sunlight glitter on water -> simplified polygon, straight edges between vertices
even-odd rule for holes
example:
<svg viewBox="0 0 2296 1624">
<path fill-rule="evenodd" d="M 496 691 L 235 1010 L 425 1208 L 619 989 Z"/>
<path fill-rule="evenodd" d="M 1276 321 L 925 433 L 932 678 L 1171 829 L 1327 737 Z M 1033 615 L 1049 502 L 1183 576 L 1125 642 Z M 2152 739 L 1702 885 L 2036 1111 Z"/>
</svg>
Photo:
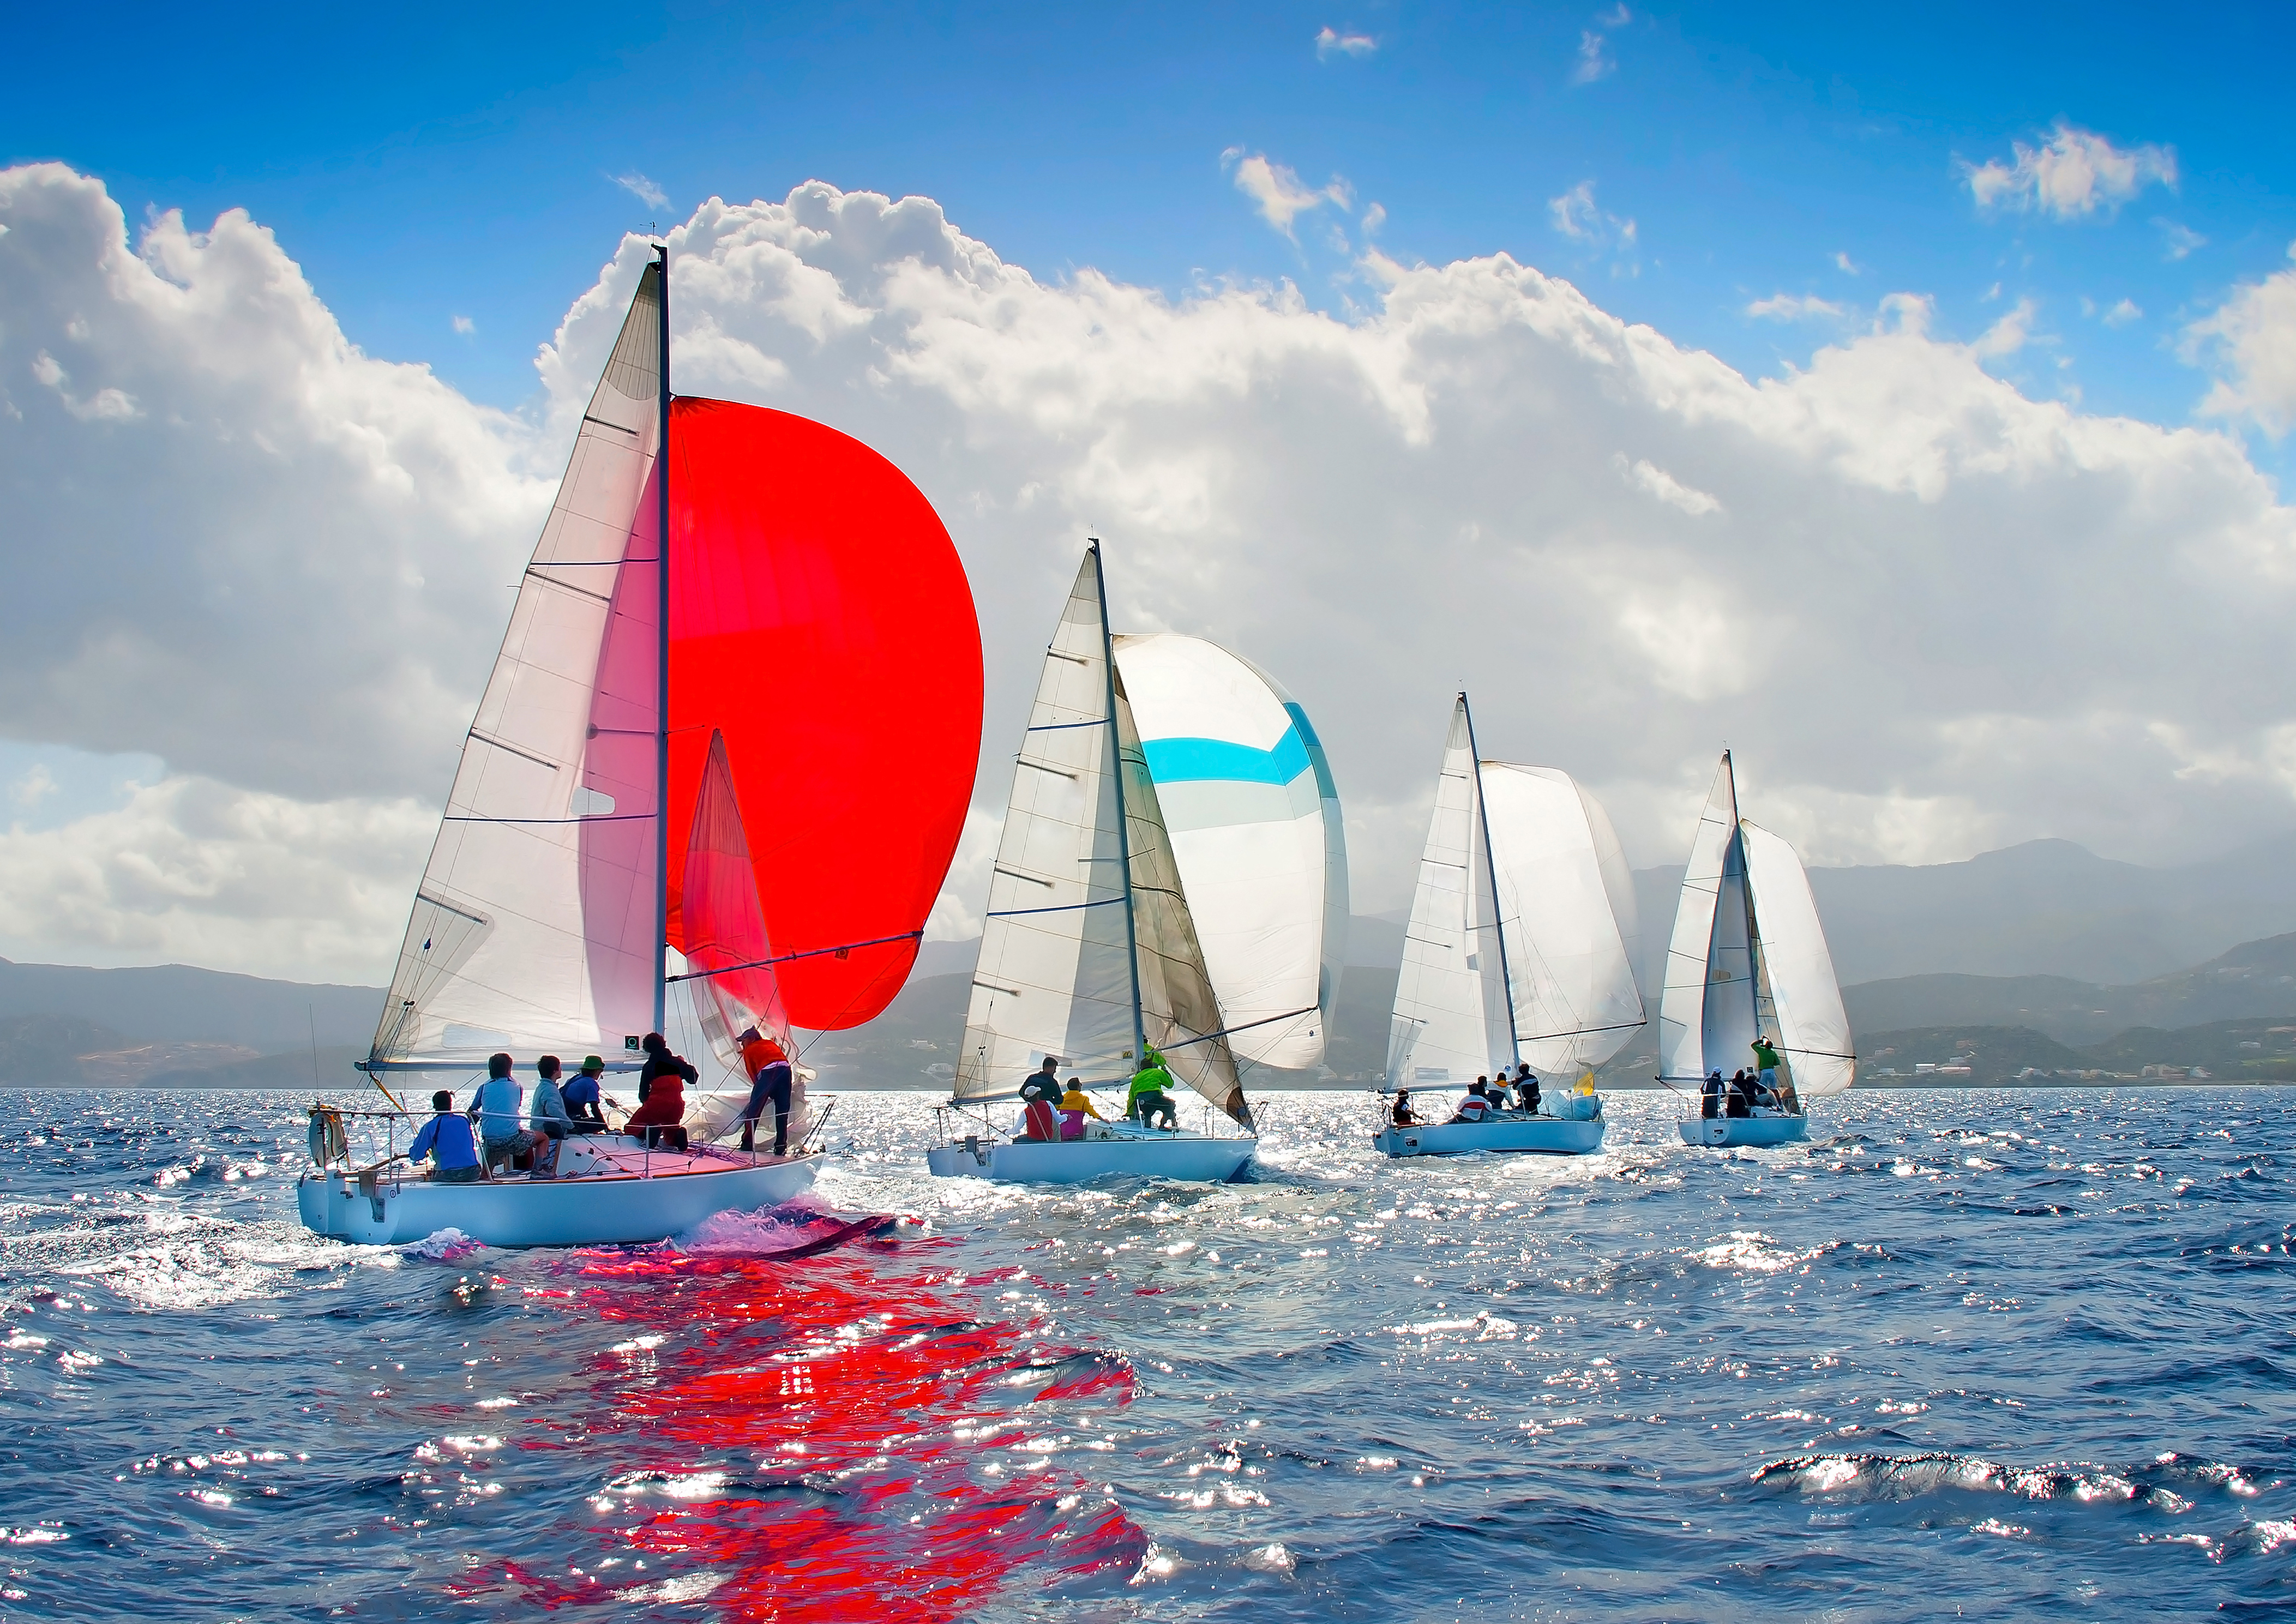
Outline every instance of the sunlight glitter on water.
<svg viewBox="0 0 2296 1624">
<path fill-rule="evenodd" d="M 4 1616 L 177 1618 L 303 1612 L 761 1618 L 1361 1618 L 1733 1616 L 1759 1610 L 1886 1619 L 2059 1611 L 2084 1617 L 2282 1603 L 2296 1584 L 2285 1285 L 2296 1226 L 2284 1094 L 1849 1095 L 1807 1145 L 1726 1155 L 1680 1146 L 1665 1100 L 1614 1099 L 1609 1144 L 1595 1157 L 1387 1163 L 1369 1152 L 1367 1102 L 1344 1095 L 1275 1097 L 1251 1183 L 1035 1190 L 922 1177 L 931 1101 L 849 1095 L 815 1203 L 718 1220 L 676 1247 L 514 1255 L 446 1237 L 398 1251 L 317 1242 L 292 1219 L 300 1096 L 30 1095 L 0 1201 L 0 1406 L 42 1468 L 8 1484 Z M 906 1218 L 792 1258 L 842 1213 Z"/>
</svg>

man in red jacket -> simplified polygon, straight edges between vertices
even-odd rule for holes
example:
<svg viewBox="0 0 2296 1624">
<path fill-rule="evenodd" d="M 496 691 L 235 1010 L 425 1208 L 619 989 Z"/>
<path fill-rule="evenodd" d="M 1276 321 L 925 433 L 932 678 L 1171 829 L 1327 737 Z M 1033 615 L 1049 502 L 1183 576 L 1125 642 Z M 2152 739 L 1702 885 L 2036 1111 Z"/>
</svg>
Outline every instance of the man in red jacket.
<svg viewBox="0 0 2296 1624">
<path fill-rule="evenodd" d="M 774 1039 L 762 1036 L 754 1025 L 744 1029 L 740 1038 L 742 1065 L 752 1082 L 752 1091 L 742 1114 L 741 1150 L 753 1152 L 755 1130 L 764 1107 L 770 1102 L 775 1111 L 774 1154 L 780 1156 L 787 1153 L 787 1136 L 791 1108 L 792 1069 L 784 1050 Z"/>
<path fill-rule="evenodd" d="M 687 1082 L 698 1080 L 698 1073 L 689 1062 L 669 1052 L 660 1034 L 648 1034 L 643 1043 L 649 1058 L 640 1081 L 644 1098 L 626 1122 L 624 1132 L 648 1144 L 671 1142 L 674 1148 L 683 1148 L 685 1135 L 681 1127 L 685 1103 L 682 1091 Z"/>
</svg>

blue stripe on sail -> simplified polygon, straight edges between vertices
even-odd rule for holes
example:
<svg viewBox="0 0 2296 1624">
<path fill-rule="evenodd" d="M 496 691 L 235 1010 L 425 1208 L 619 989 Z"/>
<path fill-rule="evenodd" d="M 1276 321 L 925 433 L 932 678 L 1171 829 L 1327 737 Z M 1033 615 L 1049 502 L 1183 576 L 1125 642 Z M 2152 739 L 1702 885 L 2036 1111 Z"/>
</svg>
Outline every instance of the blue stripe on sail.
<svg viewBox="0 0 2296 1624">
<path fill-rule="evenodd" d="M 1296 726 L 1288 729 L 1271 750 L 1262 750 L 1227 741 L 1201 738 L 1178 738 L 1143 741 L 1152 778 L 1159 784 L 1208 781 L 1224 781 L 1285 785 L 1310 768 L 1309 754 Z"/>
</svg>

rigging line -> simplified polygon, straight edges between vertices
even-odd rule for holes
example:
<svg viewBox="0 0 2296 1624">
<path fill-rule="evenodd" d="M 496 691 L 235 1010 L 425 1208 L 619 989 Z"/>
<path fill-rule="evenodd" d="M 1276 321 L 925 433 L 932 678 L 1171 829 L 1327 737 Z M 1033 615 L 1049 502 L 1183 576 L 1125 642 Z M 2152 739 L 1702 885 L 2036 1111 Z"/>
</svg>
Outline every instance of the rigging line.
<svg viewBox="0 0 2296 1624">
<path fill-rule="evenodd" d="M 997 911 L 990 911 L 984 915 L 989 918 L 1004 918 L 1070 911 L 1102 906 L 1127 901 L 1127 898 L 1116 897 L 1075 905 L 1066 905 L 1038 908 Z"/>
<path fill-rule="evenodd" d="M 1536 1034 L 1528 1040 L 1534 1042 L 1568 1037 L 1595 1035 L 1610 1032 L 1638 1029 L 1648 1022 L 1639 1021 L 1597 1028 Z"/>
<path fill-rule="evenodd" d="M 1168 1052 L 1225 1038 L 1232 1034 L 1284 1021 L 1295 1019 L 1317 1013 L 1320 1005 L 1310 1005 L 1293 1011 L 1252 1021 L 1232 1026 L 1178 1042 L 1159 1046 L 1161 1051 Z"/>
<path fill-rule="evenodd" d="M 664 985 L 701 980 L 810 957 L 849 952 L 854 948 L 920 939 L 922 933 L 920 930 L 830 947 L 799 951 L 708 971 L 696 972 L 664 978 Z"/>
</svg>

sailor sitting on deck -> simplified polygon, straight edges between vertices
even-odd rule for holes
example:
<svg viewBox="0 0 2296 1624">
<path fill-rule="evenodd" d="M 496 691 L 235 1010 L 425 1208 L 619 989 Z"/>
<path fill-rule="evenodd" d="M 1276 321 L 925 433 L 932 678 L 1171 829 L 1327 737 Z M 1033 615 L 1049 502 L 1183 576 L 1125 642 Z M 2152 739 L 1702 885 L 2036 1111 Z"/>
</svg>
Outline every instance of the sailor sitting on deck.
<svg viewBox="0 0 2296 1624">
<path fill-rule="evenodd" d="M 1162 1055 L 1151 1046 L 1144 1050 L 1145 1065 L 1132 1078 L 1128 1089 L 1126 1116 L 1137 1120 L 1143 1128 L 1152 1126 L 1151 1118 L 1160 1119 L 1161 1126 L 1170 1131 L 1178 1131 L 1177 1112 L 1168 1091 L 1173 1080 Z"/>
<path fill-rule="evenodd" d="M 1742 1068 L 1734 1074 L 1728 1087 L 1726 1113 L 1729 1118 L 1737 1119 L 1751 1117 L 1752 1111 L 1752 1083 Z"/>
<path fill-rule="evenodd" d="M 698 1072 L 688 1062 L 670 1052 L 661 1035 L 648 1033 L 643 1043 L 650 1056 L 641 1074 L 641 1103 L 626 1121 L 624 1132 L 649 1145 L 681 1151 L 686 1147 L 686 1132 L 681 1126 L 685 1105 L 683 1091 L 686 1082 L 698 1081 Z"/>
<path fill-rule="evenodd" d="M 490 1170 L 529 1152 L 537 1144 L 537 1136 L 521 1127 L 523 1090 L 512 1076 L 512 1059 L 509 1054 L 498 1053 L 488 1059 L 488 1079 L 477 1089 L 470 1112 L 477 1121 L 483 1145 L 482 1161 Z"/>
<path fill-rule="evenodd" d="M 431 1096 L 435 1116 L 418 1132 L 406 1155 L 410 1163 L 420 1162 L 427 1156 L 432 1161 L 431 1183 L 451 1184 L 476 1182 L 484 1178 L 468 1118 L 455 1111 L 452 1091 L 439 1090 Z"/>
<path fill-rule="evenodd" d="M 1532 1114 L 1538 1114 L 1541 1108 L 1541 1091 L 1538 1079 L 1532 1072 L 1527 1062 L 1519 1062 L 1518 1075 L 1514 1085 L 1519 1097 L 1521 1110 Z"/>
<path fill-rule="evenodd" d="M 586 1055 L 578 1074 L 562 1085 L 561 1096 L 566 1107 L 572 1131 L 579 1133 L 596 1131 L 605 1127 L 600 1105 L 601 1083 L 605 1065 L 601 1056 Z"/>
<path fill-rule="evenodd" d="M 1391 1120 L 1396 1127 L 1401 1128 L 1419 1125 L 1419 1120 L 1412 1105 L 1408 1089 L 1398 1089 L 1391 1111 Z"/>
<path fill-rule="evenodd" d="M 1489 1103 L 1485 1092 L 1488 1083 L 1480 1077 L 1475 1083 L 1471 1085 L 1460 1102 L 1452 1121 L 1459 1123 L 1480 1124 L 1488 1120 Z"/>
<path fill-rule="evenodd" d="M 1024 1128 L 1015 1143 L 1057 1143 L 1061 1136 L 1054 1109 L 1064 1093 L 1056 1076 L 1062 1059 L 1047 1054 L 1037 1071 L 1028 1076 L 1018 1091 L 1024 1104 Z"/>
<path fill-rule="evenodd" d="M 1726 1089 L 1718 1068 L 1709 1073 L 1701 1088 L 1701 1119 L 1712 1120 L 1722 1115 Z"/>
<path fill-rule="evenodd" d="M 1060 1103 L 1061 1119 L 1060 1136 L 1064 1141 L 1080 1140 L 1085 1136 L 1084 1119 L 1087 1114 L 1096 1120 L 1104 1120 L 1084 1091 L 1079 1079 L 1071 1078 Z"/>
<path fill-rule="evenodd" d="M 565 1103 L 559 1081 L 562 1064 L 555 1055 L 545 1055 L 537 1062 L 537 1079 L 529 1103 L 529 1131 L 538 1137 L 531 1177 L 539 1179 L 554 1178 L 560 1144 L 572 1128 L 572 1120 Z"/>
</svg>

